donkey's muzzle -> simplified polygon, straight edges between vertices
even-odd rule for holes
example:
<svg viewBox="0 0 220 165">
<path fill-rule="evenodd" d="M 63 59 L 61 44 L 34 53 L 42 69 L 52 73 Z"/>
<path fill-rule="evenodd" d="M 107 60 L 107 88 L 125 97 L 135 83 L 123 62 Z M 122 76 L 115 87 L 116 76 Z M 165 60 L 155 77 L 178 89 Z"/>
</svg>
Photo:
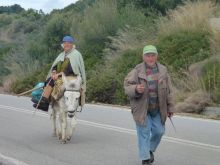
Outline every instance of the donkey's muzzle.
<svg viewBox="0 0 220 165">
<path fill-rule="evenodd" d="M 68 116 L 69 118 L 73 118 L 75 114 L 75 111 L 68 111 Z"/>
</svg>

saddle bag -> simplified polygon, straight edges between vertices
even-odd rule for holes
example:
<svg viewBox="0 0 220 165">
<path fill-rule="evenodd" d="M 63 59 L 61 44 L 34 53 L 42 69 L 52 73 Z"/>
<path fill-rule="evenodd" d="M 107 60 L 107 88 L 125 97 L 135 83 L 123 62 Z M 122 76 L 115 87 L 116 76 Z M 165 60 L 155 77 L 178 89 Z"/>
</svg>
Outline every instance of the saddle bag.
<svg viewBox="0 0 220 165">
<path fill-rule="evenodd" d="M 44 82 L 40 82 L 36 84 L 34 88 L 39 88 L 41 89 L 34 90 L 31 94 L 32 97 L 31 100 L 33 103 L 38 103 L 40 99 L 43 92 L 43 86 L 44 88 L 45 83 Z M 40 88 L 41 86 L 42 88 Z"/>
</svg>

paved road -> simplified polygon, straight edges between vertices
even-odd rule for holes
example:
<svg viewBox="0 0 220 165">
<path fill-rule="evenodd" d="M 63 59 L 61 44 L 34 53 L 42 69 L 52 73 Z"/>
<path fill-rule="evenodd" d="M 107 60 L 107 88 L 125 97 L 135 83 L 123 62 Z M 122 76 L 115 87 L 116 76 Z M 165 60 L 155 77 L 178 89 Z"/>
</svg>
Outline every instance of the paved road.
<svg viewBox="0 0 220 165">
<path fill-rule="evenodd" d="M 69 144 L 61 145 L 55 137 L 52 137 L 52 123 L 49 118 L 48 114 L 39 112 L 33 117 L 33 110 L 30 98 L 5 95 L 0 95 L 0 165 L 2 157 L 10 158 L 18 162 L 23 162 L 30 165 L 103 165 L 137 165 L 141 164 L 138 158 L 136 137 L 134 123 L 130 113 L 128 109 L 122 108 L 93 105 L 86 105 L 82 113 L 78 114 L 78 123 L 76 131 Z M 196 119 L 185 117 L 175 116 L 173 119 L 177 129 L 177 133 L 175 133 L 169 121 L 167 121 L 166 130 L 166 134 L 163 138 L 160 146 L 155 155 L 156 159 L 154 165 L 220 165 L 220 121 Z"/>
</svg>

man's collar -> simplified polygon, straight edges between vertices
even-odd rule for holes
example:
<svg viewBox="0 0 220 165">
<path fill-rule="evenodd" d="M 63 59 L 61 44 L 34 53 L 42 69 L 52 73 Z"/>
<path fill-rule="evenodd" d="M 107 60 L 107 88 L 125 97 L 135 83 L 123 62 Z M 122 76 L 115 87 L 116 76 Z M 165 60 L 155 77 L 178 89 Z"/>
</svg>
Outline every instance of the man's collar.
<svg viewBox="0 0 220 165">
<path fill-rule="evenodd" d="M 149 66 L 146 62 L 145 64 L 146 68 L 148 69 L 152 69 L 157 67 L 157 63 L 156 62 L 153 66 Z"/>
<path fill-rule="evenodd" d="M 70 50 L 66 52 L 64 51 L 65 56 L 66 56 L 71 53 L 74 49 L 73 47 L 71 50 L 70 48 Z"/>
</svg>

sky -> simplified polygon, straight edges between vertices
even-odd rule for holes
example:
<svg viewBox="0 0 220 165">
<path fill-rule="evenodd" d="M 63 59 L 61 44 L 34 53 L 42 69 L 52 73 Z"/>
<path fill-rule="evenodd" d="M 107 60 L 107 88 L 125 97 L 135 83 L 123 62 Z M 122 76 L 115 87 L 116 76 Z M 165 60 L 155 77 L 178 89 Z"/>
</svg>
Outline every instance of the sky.
<svg viewBox="0 0 220 165">
<path fill-rule="evenodd" d="M 54 9 L 61 9 L 67 6 L 72 3 L 74 3 L 78 0 L 0 0 L 0 6 L 9 6 L 15 4 L 17 4 L 21 6 L 22 8 L 27 9 L 32 8 L 38 10 L 42 9 L 44 13 L 48 13 L 52 11 Z"/>
</svg>

